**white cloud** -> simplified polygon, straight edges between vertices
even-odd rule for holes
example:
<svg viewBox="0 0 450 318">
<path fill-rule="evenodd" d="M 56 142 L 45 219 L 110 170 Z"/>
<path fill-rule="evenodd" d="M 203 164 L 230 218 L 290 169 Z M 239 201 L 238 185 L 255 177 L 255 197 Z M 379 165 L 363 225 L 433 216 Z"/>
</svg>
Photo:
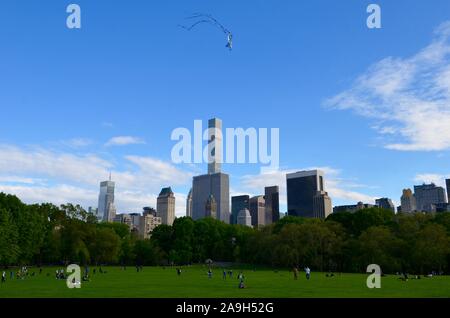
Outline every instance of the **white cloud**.
<svg viewBox="0 0 450 318">
<path fill-rule="evenodd" d="M 0 175 L 0 183 L 19 184 L 41 184 L 45 183 L 45 180 L 41 179 L 31 178 L 18 176 L 4 175 Z"/>
<path fill-rule="evenodd" d="M 93 190 L 90 190 L 65 184 L 47 187 L 41 186 L 33 187 L 35 186 L 16 185 L 12 186 L 0 184 L 0 192 L 10 193 L 15 195 L 25 202 L 30 204 L 35 203 L 52 203 L 56 205 L 59 205 L 67 203 L 79 204 L 86 208 L 89 206 L 95 206 L 97 205 L 92 203 L 98 199 L 98 193 Z"/>
<path fill-rule="evenodd" d="M 403 151 L 433 151 L 450 149 L 450 21 L 443 24 L 436 30 L 431 44 L 409 58 L 398 58 L 388 57 L 371 66 L 365 73 L 359 76 L 351 88 L 325 101 L 326 106 L 342 110 L 352 110 L 363 116 L 376 120 L 377 124 L 373 127 L 378 133 L 390 138 L 386 140 L 385 148 Z"/>
<path fill-rule="evenodd" d="M 93 144 L 93 142 L 91 139 L 85 138 L 73 138 L 73 139 L 62 141 L 63 144 L 73 148 L 80 148 L 89 146 Z"/>
<path fill-rule="evenodd" d="M 6 145 L 0 145 L 0 191 L 15 194 L 21 199 L 28 203 L 51 202 L 55 204 L 68 203 L 66 202 L 78 203 L 85 207 L 92 206 L 97 206 L 99 182 L 106 179 L 112 170 L 113 179 L 116 183 L 116 205 L 119 212 L 140 212 L 143 206 L 156 206 L 156 198 L 161 188 L 167 186 L 188 186 L 192 179 L 192 173 L 179 169 L 170 163 L 149 157 L 129 156 L 125 157 L 126 171 L 94 154 L 78 155 L 46 150 L 38 147 L 32 148 L 22 148 Z M 185 195 L 176 198 L 176 208 L 177 216 L 185 212 Z"/>
<path fill-rule="evenodd" d="M 111 146 L 122 146 L 134 144 L 145 144 L 145 141 L 142 139 L 137 137 L 129 136 L 118 136 L 110 139 L 110 140 L 104 145 L 108 147 Z"/>
<path fill-rule="evenodd" d="M 430 184 L 428 183 L 433 183 L 438 186 L 446 187 L 445 179 L 449 179 L 450 178 L 450 174 L 446 175 L 429 173 L 424 173 L 422 174 L 417 174 L 414 179 L 415 182 L 420 183 L 425 183 Z"/>
</svg>

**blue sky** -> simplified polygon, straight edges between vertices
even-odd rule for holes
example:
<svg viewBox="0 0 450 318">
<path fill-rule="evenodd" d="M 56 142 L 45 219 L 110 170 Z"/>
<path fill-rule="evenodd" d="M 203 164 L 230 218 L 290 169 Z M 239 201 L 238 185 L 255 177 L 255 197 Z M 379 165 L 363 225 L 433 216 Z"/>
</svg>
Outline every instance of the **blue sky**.
<svg viewBox="0 0 450 318">
<path fill-rule="evenodd" d="M 225 165 L 224 170 L 230 174 L 232 193 L 262 194 L 265 185 L 279 184 L 284 189 L 286 172 L 315 167 L 322 167 L 327 174 L 328 189 L 335 205 L 388 196 L 398 202 L 402 189 L 424 181 L 441 182 L 450 172 L 450 24 L 450 4 L 447 0 L 423 1 L 151 1 L 55 0 L 43 1 L 3 0 L 0 7 L 0 191 L 15 193 L 28 202 L 52 201 L 58 204 L 67 201 L 96 206 L 99 182 L 106 178 L 110 169 L 117 184 L 116 202 L 120 212 L 137 211 L 144 205 L 153 205 L 160 187 L 172 185 L 177 195 L 177 214 L 182 215 L 192 176 L 206 171 L 206 165 L 176 165 L 171 162 L 171 150 L 175 143 L 169 139 L 172 130 L 178 127 L 193 128 L 194 119 L 222 118 L 225 127 L 280 128 L 280 172 L 261 176 L 259 165 Z M 227 51 L 225 35 L 211 26 L 203 25 L 190 32 L 176 26 L 195 11 L 212 14 L 234 33 L 234 49 Z M 76 2 L 82 9 L 82 30 L 69 30 L 66 26 L 66 6 Z M 382 29 L 368 30 L 366 7 L 371 3 L 380 4 L 382 12 Z M 282 192 L 282 210 L 286 197 Z"/>
</svg>

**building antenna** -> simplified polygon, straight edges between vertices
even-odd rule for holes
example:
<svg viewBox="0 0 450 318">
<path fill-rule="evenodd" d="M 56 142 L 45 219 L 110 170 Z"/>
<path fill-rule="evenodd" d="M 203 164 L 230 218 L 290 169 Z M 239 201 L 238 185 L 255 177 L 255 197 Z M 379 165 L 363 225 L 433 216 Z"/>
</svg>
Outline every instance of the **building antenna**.
<svg viewBox="0 0 450 318">
<path fill-rule="evenodd" d="M 111 172 L 110 170 L 109 177 L 109 181 L 111 181 Z"/>
</svg>

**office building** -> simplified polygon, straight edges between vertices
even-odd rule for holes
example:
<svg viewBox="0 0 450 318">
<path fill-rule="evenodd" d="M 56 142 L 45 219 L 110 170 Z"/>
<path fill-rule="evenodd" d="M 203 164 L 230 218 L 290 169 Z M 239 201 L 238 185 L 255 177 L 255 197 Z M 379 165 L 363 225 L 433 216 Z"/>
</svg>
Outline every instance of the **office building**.
<svg viewBox="0 0 450 318">
<path fill-rule="evenodd" d="M 446 179 L 446 183 L 447 195 L 447 202 L 450 203 L 450 179 Z"/>
<path fill-rule="evenodd" d="M 249 204 L 250 208 L 249 210 L 251 217 L 251 225 L 256 227 L 260 226 L 265 225 L 265 203 L 264 196 L 260 195 L 261 196 L 255 196 L 251 198 L 250 199 Z"/>
<path fill-rule="evenodd" d="M 157 199 L 157 216 L 161 217 L 162 223 L 168 225 L 172 225 L 175 219 L 175 197 L 171 187 L 167 187 L 162 189 Z"/>
<path fill-rule="evenodd" d="M 215 118 L 208 121 L 209 132 L 208 153 L 209 153 L 208 174 L 193 177 L 192 196 L 192 216 L 194 220 L 198 220 L 207 216 L 206 206 L 211 194 L 216 202 L 217 209 L 216 214 L 216 218 L 226 223 L 230 223 L 230 215 L 229 176 L 221 172 L 222 154 L 222 123 L 220 119 Z"/>
<path fill-rule="evenodd" d="M 391 211 L 395 213 L 396 209 L 395 210 L 395 206 L 393 203 L 391 199 L 387 198 L 381 198 L 375 200 L 375 205 L 380 208 L 385 209 L 391 210 Z"/>
<path fill-rule="evenodd" d="M 399 210 L 403 213 L 411 213 L 416 211 L 416 200 L 414 195 L 411 189 L 404 189 L 401 198 L 401 210 Z"/>
<path fill-rule="evenodd" d="M 137 229 L 138 234 L 141 239 L 149 239 L 151 236 L 152 231 L 158 226 L 162 224 L 162 218 L 158 216 L 157 215 L 157 211 L 151 208 L 144 208 L 144 211 L 142 216 L 140 216 L 138 226 L 136 227 Z"/>
<path fill-rule="evenodd" d="M 231 209 L 232 211 L 230 219 L 230 223 L 233 224 L 237 224 L 237 218 L 240 211 L 244 209 L 250 210 L 250 204 L 249 206 L 250 199 L 249 195 L 241 195 L 239 196 L 233 196 L 231 199 Z"/>
<path fill-rule="evenodd" d="M 359 202 L 355 205 L 347 205 L 335 206 L 333 209 L 333 213 L 338 213 L 345 212 L 354 213 L 358 211 L 358 210 L 370 208 L 375 207 L 375 205 L 361 202 Z"/>
<path fill-rule="evenodd" d="M 237 218 L 237 224 L 251 227 L 252 225 L 252 218 L 248 209 L 244 209 L 240 211 Z"/>
<path fill-rule="evenodd" d="M 417 211 L 428 212 L 436 212 L 436 205 L 444 203 L 447 203 L 447 200 L 444 188 L 434 185 L 436 184 L 430 183 L 432 184 L 426 184 L 414 186 L 414 193 L 416 200 Z"/>
<path fill-rule="evenodd" d="M 213 174 L 221 172 L 221 166 L 223 159 L 223 149 L 222 126 L 222 121 L 217 118 L 213 118 L 208 121 L 208 174 Z"/>
<path fill-rule="evenodd" d="M 100 183 L 100 191 L 98 203 L 98 215 L 102 217 L 103 222 L 112 222 L 115 216 L 114 195 L 115 186 L 115 182 L 111 181 L 111 175 L 109 181 L 104 181 Z"/>
<path fill-rule="evenodd" d="M 128 214 L 119 214 L 117 215 L 116 215 L 113 221 L 113 222 L 120 223 L 128 225 L 131 230 L 133 226 L 132 222 L 132 219 L 130 215 Z"/>
<path fill-rule="evenodd" d="M 268 225 L 272 223 L 274 223 L 278 221 L 280 217 L 279 206 L 279 187 L 277 186 L 272 186 L 268 187 L 265 187 L 265 193 L 264 197 L 265 203 L 265 224 Z"/>
<path fill-rule="evenodd" d="M 288 211 L 288 215 L 315 218 L 324 218 L 329 215 L 332 211 L 331 199 L 324 190 L 324 173 L 319 170 L 312 170 L 310 171 L 300 171 L 295 173 L 287 174 L 287 191 Z"/>
<path fill-rule="evenodd" d="M 192 188 L 191 188 L 187 197 L 186 202 L 186 216 L 192 218 L 192 207 L 193 209 L 192 202 Z"/>
<path fill-rule="evenodd" d="M 323 219 L 327 218 L 332 212 L 332 204 L 331 199 L 325 191 L 317 191 L 317 192 L 313 200 L 313 206 L 314 218 L 318 218 Z"/>
<path fill-rule="evenodd" d="M 217 217 L 217 204 L 215 199 L 213 195 L 211 194 L 208 199 L 206 203 L 205 210 L 206 212 L 205 217 L 210 217 L 216 219 Z"/>
<path fill-rule="evenodd" d="M 129 215 L 131 220 L 132 228 L 138 230 L 139 226 L 140 219 L 141 215 L 140 213 L 130 213 Z"/>
</svg>

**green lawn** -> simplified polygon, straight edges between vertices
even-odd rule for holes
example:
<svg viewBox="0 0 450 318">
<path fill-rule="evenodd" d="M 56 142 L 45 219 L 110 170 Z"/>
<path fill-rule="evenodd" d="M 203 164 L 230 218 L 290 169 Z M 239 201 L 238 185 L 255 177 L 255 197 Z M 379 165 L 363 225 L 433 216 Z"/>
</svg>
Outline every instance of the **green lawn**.
<svg viewBox="0 0 450 318">
<path fill-rule="evenodd" d="M 286 270 L 277 272 L 269 270 L 244 270 L 246 289 L 238 289 L 238 281 L 236 277 L 240 270 L 234 269 L 234 279 L 222 280 L 222 269 L 215 269 L 212 279 L 207 278 L 206 268 L 201 266 L 183 267 L 183 272 L 181 276 L 177 276 L 175 268 L 145 267 L 142 272 L 137 273 L 134 267 L 128 267 L 125 271 L 118 267 L 106 267 L 107 273 L 93 275 L 91 270 L 91 281 L 82 284 L 82 289 L 68 289 L 64 280 L 55 280 L 55 268 L 44 268 L 43 274 L 21 280 L 14 279 L 0 285 L 0 298 L 10 297 L 142 297 L 194 298 L 207 297 L 227 298 L 258 297 L 262 298 L 271 297 L 278 298 L 287 297 L 292 298 L 315 297 L 450 297 L 450 276 L 427 278 L 405 282 L 400 280 L 394 275 L 383 277 L 381 289 L 367 289 L 366 284 L 367 275 L 361 274 L 338 274 L 332 278 L 327 278 L 324 273 L 313 272 L 311 280 L 307 281 L 302 272 L 297 282 L 293 278 L 293 274 Z M 35 269 L 29 269 L 30 273 L 34 271 L 39 272 Z"/>
</svg>

